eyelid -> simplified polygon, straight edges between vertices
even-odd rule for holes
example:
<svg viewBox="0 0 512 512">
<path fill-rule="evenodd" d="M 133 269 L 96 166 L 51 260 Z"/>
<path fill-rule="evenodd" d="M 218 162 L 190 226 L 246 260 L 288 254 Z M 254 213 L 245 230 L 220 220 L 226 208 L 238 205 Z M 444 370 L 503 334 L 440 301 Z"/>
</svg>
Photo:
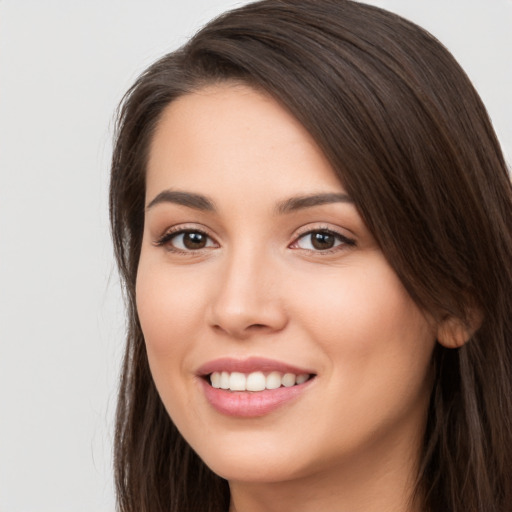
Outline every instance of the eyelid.
<svg viewBox="0 0 512 512">
<path fill-rule="evenodd" d="M 313 226 L 309 225 L 299 229 L 294 238 L 293 242 L 287 247 L 294 249 L 313 253 L 324 254 L 328 254 L 346 249 L 348 247 L 352 247 L 356 246 L 356 240 L 347 236 L 341 232 L 341 229 L 337 229 L 330 226 L 323 225 Z M 316 232 L 321 232 L 328 233 L 336 237 L 341 243 L 331 248 L 322 250 L 320 249 L 306 249 L 296 246 L 299 240 Z"/>
<path fill-rule="evenodd" d="M 308 224 L 308 225 L 298 229 L 292 241 L 287 247 L 311 253 L 328 254 L 356 246 L 356 241 L 343 233 L 341 228 L 335 228 L 325 225 L 315 225 Z M 221 246 L 209 231 L 209 229 L 201 225 L 193 224 L 179 224 L 174 226 L 169 227 L 159 236 L 152 242 L 155 247 L 165 247 L 175 237 L 181 234 L 193 232 L 199 233 L 207 237 L 215 245 L 196 249 L 190 249 L 184 250 L 177 247 L 171 246 L 166 249 L 172 252 L 186 254 L 197 254 L 203 251 Z M 331 234 L 341 242 L 333 247 L 328 249 L 307 249 L 297 246 L 299 240 L 316 232 L 322 232 Z"/>
<path fill-rule="evenodd" d="M 217 248 L 219 245 L 215 238 L 209 232 L 209 230 L 202 226 L 186 224 L 179 224 L 181 225 L 172 226 L 168 228 L 152 242 L 155 247 L 164 247 L 175 237 L 181 234 L 188 233 L 199 233 L 205 236 L 214 243 Z M 187 254 L 198 253 L 202 251 L 211 249 L 212 246 L 194 250 L 193 249 L 183 250 L 176 247 L 168 247 L 169 252 L 174 252 Z"/>
</svg>

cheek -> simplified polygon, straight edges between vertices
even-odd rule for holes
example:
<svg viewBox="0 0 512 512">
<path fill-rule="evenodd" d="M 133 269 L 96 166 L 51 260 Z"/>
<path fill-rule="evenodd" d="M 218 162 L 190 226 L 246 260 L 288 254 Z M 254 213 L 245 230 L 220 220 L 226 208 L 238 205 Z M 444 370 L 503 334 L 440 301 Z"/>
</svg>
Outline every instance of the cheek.
<svg viewBox="0 0 512 512">
<path fill-rule="evenodd" d="M 200 327 L 199 319 L 203 317 L 203 309 L 201 305 L 201 290 L 188 278 L 186 272 L 172 271 L 165 265 L 158 261 L 152 262 L 150 258 L 145 259 L 142 254 L 137 276 L 136 291 L 136 302 L 138 314 L 145 342 L 150 369 L 155 385 L 170 416 L 179 424 L 187 424 L 191 422 L 190 414 L 194 419 L 194 412 L 187 409 L 184 403 L 189 392 L 190 382 L 192 378 L 187 358 L 193 349 L 196 340 L 200 339 Z"/>
<path fill-rule="evenodd" d="M 380 344 L 379 340 L 392 338 L 398 343 L 427 334 L 432 334 L 433 330 L 424 316 L 410 297 L 396 275 L 385 262 L 378 260 L 372 264 L 368 264 L 365 269 L 349 268 L 334 272 L 324 281 L 311 281 L 304 288 L 307 293 L 297 295 L 296 304 L 310 312 L 304 318 L 311 319 L 310 326 L 325 333 L 326 339 L 343 340 L 343 345 L 356 349 L 374 348 Z"/>
<path fill-rule="evenodd" d="M 370 394 L 379 392 L 378 387 L 394 388 L 397 393 L 408 392 L 399 388 L 410 386 L 420 389 L 426 381 L 432 353 L 435 343 L 435 331 L 432 324 L 422 313 L 410 297 L 396 275 L 384 259 L 374 258 L 363 268 L 336 269 L 328 279 L 308 282 L 304 293 L 295 294 L 295 307 L 302 309 L 302 315 L 296 315 L 303 323 L 304 328 L 329 357 L 332 372 L 337 374 L 337 380 L 358 394 L 364 391 Z"/>
<path fill-rule="evenodd" d="M 332 285 L 329 292 L 319 283 L 309 282 L 306 293 L 297 295 L 296 307 L 303 307 L 301 319 L 303 328 L 327 357 L 323 372 L 326 382 L 323 405 L 319 405 L 318 417 L 323 417 L 324 437 L 331 439 L 331 449 L 335 444 L 342 449 L 387 431 L 399 430 L 406 437 L 417 430 L 424 418 L 431 386 L 430 372 L 432 352 L 435 344 L 435 335 L 430 323 L 416 306 L 387 264 L 377 261 L 359 273 L 354 268 L 344 269 L 329 280 Z M 339 417 L 343 417 L 343 435 L 339 431 Z"/>
<path fill-rule="evenodd" d="M 197 341 L 201 339 L 200 321 L 204 316 L 201 304 L 201 290 L 198 285 L 186 277 L 186 273 L 173 271 L 158 262 L 151 264 L 141 258 L 136 287 L 137 309 L 146 347 L 147 355 L 152 377 L 166 410 L 176 424 L 182 426 L 187 433 L 187 426 L 197 423 L 195 411 L 186 405 L 189 401 L 190 390 L 195 388 L 190 368 L 189 358 Z"/>
<path fill-rule="evenodd" d="M 189 332 L 199 325 L 197 321 L 202 316 L 201 283 L 190 282 L 186 273 L 181 273 L 164 268 L 159 264 L 154 264 L 146 261 L 141 257 L 137 278 L 136 289 L 136 304 L 140 322 L 148 350 L 158 356 L 163 356 L 178 350 L 184 346 L 183 340 L 191 340 Z"/>
</svg>

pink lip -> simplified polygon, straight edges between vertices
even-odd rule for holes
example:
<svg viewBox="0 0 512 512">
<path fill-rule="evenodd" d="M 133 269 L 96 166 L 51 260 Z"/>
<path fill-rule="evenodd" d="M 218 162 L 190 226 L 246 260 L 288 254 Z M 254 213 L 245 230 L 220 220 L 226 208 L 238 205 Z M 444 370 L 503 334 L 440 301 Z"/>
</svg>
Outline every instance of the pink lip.
<svg viewBox="0 0 512 512">
<path fill-rule="evenodd" d="M 292 373 L 296 375 L 305 374 L 311 374 L 316 373 L 309 369 L 301 368 L 287 364 L 282 362 L 264 358 L 256 357 L 252 357 L 243 360 L 228 358 L 221 358 L 208 362 L 200 367 L 197 371 L 198 376 L 205 376 L 217 371 L 225 371 L 232 372 L 249 373 L 257 371 L 267 372 L 278 371 L 282 373 Z"/>
<path fill-rule="evenodd" d="M 265 390 L 257 392 L 243 391 L 235 392 L 211 387 L 209 379 L 203 378 L 215 371 L 222 371 L 248 373 L 259 371 L 265 372 L 278 371 L 282 373 L 293 373 L 297 375 L 315 373 L 306 369 L 293 366 L 274 360 L 253 357 L 245 360 L 238 360 L 230 358 L 218 359 L 207 363 L 199 368 L 197 373 L 204 393 L 207 400 L 214 409 L 225 415 L 243 418 L 248 418 L 264 416 L 298 398 L 311 384 L 316 379 L 311 379 L 302 384 L 289 387 L 282 387 L 272 390 Z"/>
</svg>

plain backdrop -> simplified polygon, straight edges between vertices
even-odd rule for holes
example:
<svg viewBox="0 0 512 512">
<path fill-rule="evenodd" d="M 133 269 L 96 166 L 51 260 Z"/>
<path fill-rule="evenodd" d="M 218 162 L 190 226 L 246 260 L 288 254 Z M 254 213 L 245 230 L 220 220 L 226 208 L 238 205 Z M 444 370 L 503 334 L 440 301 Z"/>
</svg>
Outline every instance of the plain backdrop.
<svg viewBox="0 0 512 512">
<path fill-rule="evenodd" d="M 112 428 L 119 365 L 123 347 L 124 312 L 110 244 L 107 211 L 107 193 L 113 117 L 117 102 L 139 73 L 155 59 L 180 45 L 205 22 L 222 11 L 245 2 L 225 0 L 0 0 L 0 512 L 114 512 L 111 460 Z M 367 0 L 397 12 L 427 28 L 451 50 L 469 74 L 487 106 L 509 162 L 512 158 L 512 0 Z"/>
</svg>

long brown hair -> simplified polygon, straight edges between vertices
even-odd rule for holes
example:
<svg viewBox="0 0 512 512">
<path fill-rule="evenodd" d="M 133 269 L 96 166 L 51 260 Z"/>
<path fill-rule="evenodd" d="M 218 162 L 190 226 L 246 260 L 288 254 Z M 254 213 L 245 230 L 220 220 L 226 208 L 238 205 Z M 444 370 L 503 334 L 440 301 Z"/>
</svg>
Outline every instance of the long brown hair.
<svg viewBox="0 0 512 512">
<path fill-rule="evenodd" d="M 208 24 L 183 47 L 153 64 L 129 90 L 120 107 L 111 178 L 110 209 L 114 246 L 128 304 L 128 335 L 119 395 L 115 442 L 115 465 L 119 510 L 123 512 L 226 512 L 229 501 L 228 483 L 211 472 L 181 437 L 162 405 L 150 375 L 143 337 L 135 308 L 135 284 L 144 220 L 145 170 L 150 140 L 164 108 L 174 99 L 211 83 L 237 80 L 268 92 L 301 122 L 323 150 L 389 262 L 416 303 L 439 321 L 452 317 L 471 325 L 475 310 L 483 320 L 480 327 L 465 346 L 455 350 L 437 346 L 433 362 L 435 377 L 415 493 L 426 511 L 507 512 L 512 509 L 512 192 L 505 161 L 483 104 L 463 71 L 445 48 L 423 29 L 387 11 L 346 0 L 263 0 L 227 13 Z"/>
</svg>

